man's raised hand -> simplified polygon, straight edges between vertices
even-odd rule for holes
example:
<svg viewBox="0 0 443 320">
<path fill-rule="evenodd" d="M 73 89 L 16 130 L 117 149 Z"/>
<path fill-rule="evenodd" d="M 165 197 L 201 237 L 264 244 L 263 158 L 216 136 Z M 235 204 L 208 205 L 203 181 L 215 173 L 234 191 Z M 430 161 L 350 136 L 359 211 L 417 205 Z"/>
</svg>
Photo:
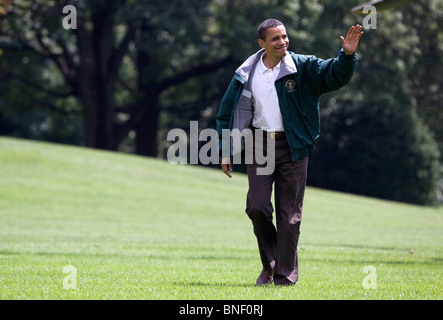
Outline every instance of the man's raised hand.
<svg viewBox="0 0 443 320">
<path fill-rule="evenodd" d="M 361 26 L 357 24 L 356 26 L 352 26 L 348 31 L 346 37 L 340 36 L 341 44 L 342 42 L 342 47 L 347 55 L 352 55 L 356 50 L 358 46 L 360 39 L 363 35 L 362 26 Z"/>
</svg>

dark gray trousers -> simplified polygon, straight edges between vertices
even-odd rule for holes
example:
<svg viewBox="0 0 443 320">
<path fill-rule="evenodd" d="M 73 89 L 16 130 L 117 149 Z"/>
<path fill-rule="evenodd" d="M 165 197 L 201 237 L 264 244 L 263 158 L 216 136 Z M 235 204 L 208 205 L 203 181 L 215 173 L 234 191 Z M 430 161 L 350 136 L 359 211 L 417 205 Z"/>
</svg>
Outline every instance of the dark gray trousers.
<svg viewBox="0 0 443 320">
<path fill-rule="evenodd" d="M 300 231 L 304 193 L 306 184 L 308 157 L 292 162 L 287 138 L 275 140 L 275 168 L 273 173 L 268 175 L 257 175 L 257 168 L 267 166 L 257 164 L 254 157 L 254 162 L 248 165 L 248 172 L 249 188 L 247 198 L 246 212 L 252 222 L 254 233 L 257 239 L 260 256 L 264 269 L 274 269 L 274 284 L 295 284 L 298 279 L 298 257 L 297 248 Z M 275 188 L 274 198 L 276 217 L 276 227 L 273 222 L 273 207 L 271 200 L 273 184 Z M 264 147 L 266 151 L 266 143 Z"/>
</svg>

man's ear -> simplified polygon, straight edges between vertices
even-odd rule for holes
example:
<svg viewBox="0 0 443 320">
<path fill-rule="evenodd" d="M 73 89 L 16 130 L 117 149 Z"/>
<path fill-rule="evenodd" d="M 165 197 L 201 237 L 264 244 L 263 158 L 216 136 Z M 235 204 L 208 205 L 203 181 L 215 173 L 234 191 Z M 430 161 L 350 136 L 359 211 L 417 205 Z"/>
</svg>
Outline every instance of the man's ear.
<svg viewBox="0 0 443 320">
<path fill-rule="evenodd" d="M 265 41 L 261 40 L 263 39 L 258 39 L 258 43 L 261 48 L 264 48 L 265 46 Z"/>
</svg>

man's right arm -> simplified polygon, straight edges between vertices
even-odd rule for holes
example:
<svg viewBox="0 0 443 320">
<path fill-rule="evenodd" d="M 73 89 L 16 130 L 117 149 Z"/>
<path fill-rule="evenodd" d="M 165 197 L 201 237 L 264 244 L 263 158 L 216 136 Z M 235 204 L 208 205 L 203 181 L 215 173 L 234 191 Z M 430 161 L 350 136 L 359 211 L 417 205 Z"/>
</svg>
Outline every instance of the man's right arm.
<svg viewBox="0 0 443 320">
<path fill-rule="evenodd" d="M 230 129 L 230 124 L 232 113 L 239 89 L 241 84 L 234 78 L 233 78 L 224 95 L 221 102 L 219 110 L 216 117 L 217 129 L 218 134 L 221 139 L 222 136 L 222 130 L 226 129 Z"/>
<path fill-rule="evenodd" d="M 234 77 L 229 86 L 222 99 L 219 110 L 216 117 L 217 130 L 219 137 L 219 148 L 220 154 L 230 154 L 230 150 L 223 152 L 223 147 L 229 146 L 229 144 L 223 143 L 222 136 L 223 138 L 223 130 L 230 130 L 230 123 L 232 115 L 233 110 L 236 102 L 238 98 L 239 91 L 241 84 Z M 230 173 L 232 170 L 232 166 L 230 157 L 226 157 L 221 160 L 221 166 L 224 173 L 230 178 L 232 177 Z"/>
</svg>

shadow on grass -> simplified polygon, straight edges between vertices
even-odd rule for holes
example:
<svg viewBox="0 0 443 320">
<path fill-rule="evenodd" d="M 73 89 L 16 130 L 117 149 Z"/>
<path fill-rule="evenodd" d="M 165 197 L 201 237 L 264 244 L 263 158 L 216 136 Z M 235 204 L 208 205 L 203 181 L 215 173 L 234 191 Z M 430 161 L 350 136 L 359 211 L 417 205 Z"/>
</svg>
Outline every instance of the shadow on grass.
<svg viewBox="0 0 443 320">
<path fill-rule="evenodd" d="M 319 243 L 315 244 L 307 244 L 307 248 L 303 250 L 299 250 L 299 258 L 305 262 L 336 264 L 346 264 L 350 265 L 361 264 L 412 265 L 441 265 L 443 262 L 443 257 L 428 257 L 430 258 L 416 257 L 410 253 L 409 249 L 396 247 L 388 247 L 346 244 L 326 244 Z M 127 257 L 160 261 L 165 260 L 178 260 L 199 261 L 244 261 L 255 261 L 260 258 L 249 255 L 244 256 L 240 255 L 223 255 L 199 254 L 195 252 L 189 254 L 186 250 L 160 253 L 150 253 L 148 249 L 146 253 L 136 252 L 107 252 L 98 250 L 94 252 L 73 252 L 39 251 L 33 252 L 21 251 L 0 251 L 0 255 L 6 255 L 17 256 L 21 255 L 36 256 L 53 256 L 68 257 L 72 256 L 97 257 Z M 317 251 L 311 255 L 310 247 L 316 247 L 331 248 L 335 257 L 327 256 L 317 257 L 320 253 Z M 378 253 L 372 250 L 394 252 L 401 254 L 391 258 L 384 256 L 379 259 Z M 345 249 L 342 256 L 336 249 L 338 248 Z M 363 250 L 370 250 L 370 255 L 367 255 Z M 204 283 L 196 282 L 195 285 L 204 285 Z M 362 249 L 361 253 L 352 249 Z M 211 285 L 217 285 L 212 282 Z M 348 256 L 352 253 L 352 257 Z"/>
<path fill-rule="evenodd" d="M 366 250 L 370 250 L 391 251 L 408 251 L 412 248 L 401 247 L 389 246 L 377 246 L 358 244 L 347 244 L 349 243 L 343 244 L 332 244 L 318 243 L 308 244 L 310 243 L 306 244 L 306 245 L 314 247 L 321 247 L 340 248 L 359 249 Z"/>
<path fill-rule="evenodd" d="M 16 256 L 20 255 L 51 256 L 82 256 L 86 257 L 90 256 L 103 257 L 126 257 L 151 259 L 160 260 L 175 260 L 179 259 L 194 260 L 225 260 L 223 261 L 231 260 L 235 261 L 242 260 L 244 261 L 249 260 L 255 260 L 257 259 L 248 256 L 222 255 L 219 256 L 215 255 L 196 255 L 194 252 L 192 255 L 188 254 L 184 250 L 182 255 L 177 255 L 177 252 L 169 254 L 166 252 L 163 254 L 151 254 L 148 249 L 146 253 L 110 252 L 97 251 L 95 252 L 65 252 L 47 251 L 49 252 L 41 251 L 0 251 L 0 255 L 11 255 Z"/>
<path fill-rule="evenodd" d="M 172 282 L 173 285 L 189 287 L 189 286 L 202 287 L 225 287 L 229 288 L 230 287 L 251 288 L 270 288 L 275 287 L 274 285 L 270 285 L 258 286 L 253 283 L 221 283 L 217 282 L 189 281 L 180 281 L 178 282 Z"/>
</svg>

